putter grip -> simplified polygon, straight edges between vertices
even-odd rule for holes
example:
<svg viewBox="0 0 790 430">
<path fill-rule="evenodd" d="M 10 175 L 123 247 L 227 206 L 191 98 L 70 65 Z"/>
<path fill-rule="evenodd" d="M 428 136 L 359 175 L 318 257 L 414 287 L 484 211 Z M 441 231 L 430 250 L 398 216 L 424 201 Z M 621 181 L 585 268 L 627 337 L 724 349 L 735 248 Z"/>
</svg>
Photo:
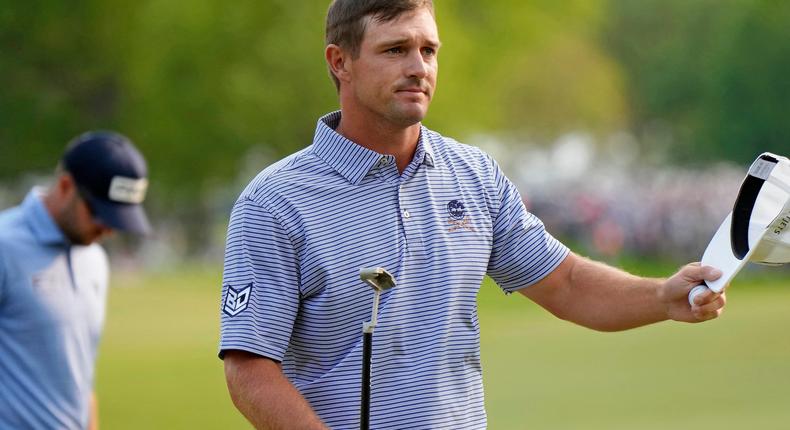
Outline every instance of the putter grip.
<svg viewBox="0 0 790 430">
<path fill-rule="evenodd" d="M 370 410 L 370 399 L 371 369 L 372 347 L 372 333 L 366 331 L 363 335 L 363 354 L 362 377 L 361 397 L 360 420 L 360 430 L 369 430 Z"/>
<path fill-rule="evenodd" d="M 689 293 L 688 298 L 689 304 L 693 306 L 694 302 L 694 298 L 709 289 L 708 288 L 707 286 L 703 284 L 694 287 Z"/>
</svg>

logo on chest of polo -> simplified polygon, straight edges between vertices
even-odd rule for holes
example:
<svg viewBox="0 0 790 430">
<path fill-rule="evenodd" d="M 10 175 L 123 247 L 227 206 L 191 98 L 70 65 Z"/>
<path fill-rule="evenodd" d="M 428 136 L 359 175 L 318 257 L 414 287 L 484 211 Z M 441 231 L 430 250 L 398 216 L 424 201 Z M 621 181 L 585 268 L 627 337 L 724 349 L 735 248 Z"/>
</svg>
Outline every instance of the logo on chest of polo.
<svg viewBox="0 0 790 430">
<path fill-rule="evenodd" d="M 446 207 L 447 211 L 450 216 L 447 220 L 448 224 L 448 232 L 453 232 L 461 230 L 466 231 L 475 231 L 470 218 L 462 201 L 458 200 L 452 200 L 447 203 Z"/>
<path fill-rule="evenodd" d="M 250 298 L 252 286 L 252 282 L 245 287 L 238 289 L 228 286 L 225 301 L 223 305 L 223 311 L 228 315 L 232 317 L 243 311 L 247 308 Z"/>
</svg>

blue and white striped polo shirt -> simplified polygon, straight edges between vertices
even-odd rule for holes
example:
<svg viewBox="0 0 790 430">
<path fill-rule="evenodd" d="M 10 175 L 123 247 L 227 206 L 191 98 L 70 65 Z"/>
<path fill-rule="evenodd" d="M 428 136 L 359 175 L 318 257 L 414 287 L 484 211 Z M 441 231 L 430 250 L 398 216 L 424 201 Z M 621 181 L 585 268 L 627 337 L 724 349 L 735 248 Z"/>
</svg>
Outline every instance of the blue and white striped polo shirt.
<svg viewBox="0 0 790 430">
<path fill-rule="evenodd" d="M 489 274 L 506 293 L 528 286 L 548 275 L 567 255 L 568 249 L 545 231 L 543 224 L 526 210 L 516 189 L 487 154 L 422 127 L 416 155 L 401 175 L 392 156 L 380 154 L 355 144 L 335 132 L 341 113 L 335 112 L 320 118 L 312 145 L 266 168 L 243 191 L 231 213 L 224 268 L 220 352 L 235 348 L 282 361 L 284 373 L 328 425 L 335 429 L 359 428 L 362 350 L 361 324 L 370 318 L 373 291 L 359 280 L 359 268 L 378 266 L 388 269 L 396 278 L 397 287 L 382 294 L 373 346 L 371 389 L 371 429 L 486 428 L 483 396 L 476 297 L 484 275 Z"/>
</svg>

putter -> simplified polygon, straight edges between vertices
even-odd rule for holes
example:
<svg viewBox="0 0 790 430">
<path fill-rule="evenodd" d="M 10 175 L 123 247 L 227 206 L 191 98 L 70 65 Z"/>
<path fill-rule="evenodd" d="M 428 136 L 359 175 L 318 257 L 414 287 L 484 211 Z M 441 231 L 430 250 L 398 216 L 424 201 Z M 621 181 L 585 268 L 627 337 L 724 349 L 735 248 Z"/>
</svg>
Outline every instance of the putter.
<svg viewBox="0 0 790 430">
<path fill-rule="evenodd" d="M 374 292 L 371 320 L 363 323 L 362 331 L 363 335 L 363 354 L 361 408 L 360 427 L 363 430 L 369 430 L 370 408 L 370 378 L 372 351 L 372 337 L 377 321 L 378 308 L 381 292 L 395 287 L 395 279 L 386 269 L 379 267 L 374 268 L 364 268 L 360 269 L 360 279 L 371 286 Z"/>
</svg>

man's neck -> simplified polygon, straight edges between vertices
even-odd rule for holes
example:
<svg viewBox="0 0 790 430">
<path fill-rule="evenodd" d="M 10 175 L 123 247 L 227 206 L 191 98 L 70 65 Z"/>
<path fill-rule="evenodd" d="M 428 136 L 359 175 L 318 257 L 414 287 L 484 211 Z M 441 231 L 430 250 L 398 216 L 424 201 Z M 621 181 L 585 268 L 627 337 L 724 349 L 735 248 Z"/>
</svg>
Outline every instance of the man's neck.
<svg viewBox="0 0 790 430">
<path fill-rule="evenodd" d="M 421 124 L 417 123 L 409 126 L 399 126 L 381 121 L 371 120 L 360 115 L 356 115 L 353 111 L 342 110 L 340 121 L 335 131 L 339 134 L 359 145 L 382 154 L 394 155 L 399 172 L 403 172 L 413 158 L 419 140 Z"/>
</svg>

